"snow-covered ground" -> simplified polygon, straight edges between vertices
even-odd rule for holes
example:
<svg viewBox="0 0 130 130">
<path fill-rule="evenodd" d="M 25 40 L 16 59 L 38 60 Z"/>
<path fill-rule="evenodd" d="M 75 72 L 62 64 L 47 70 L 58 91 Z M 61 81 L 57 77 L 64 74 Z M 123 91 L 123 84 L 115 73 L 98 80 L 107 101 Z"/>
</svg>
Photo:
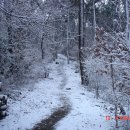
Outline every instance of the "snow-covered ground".
<svg viewBox="0 0 130 130">
<path fill-rule="evenodd" d="M 56 69 L 57 65 L 53 64 L 53 69 L 50 75 L 50 77 L 49 79 L 45 79 L 36 83 L 35 83 L 33 91 L 27 90 L 29 89 L 25 89 L 22 91 L 22 95 L 17 99 L 19 100 L 16 101 L 9 99 L 8 104 L 9 102 L 9 107 L 8 112 L 9 116 L 8 116 L 4 119 L 0 121 L 0 130 L 23 130 L 32 128 L 35 124 L 44 118 L 48 117 L 54 110 L 55 109 L 61 106 L 62 106 L 62 101 L 61 103 L 60 98 L 59 94 L 60 94 L 59 86 L 61 82 L 61 80 L 60 75 L 59 77 Z"/>
<path fill-rule="evenodd" d="M 51 65 L 52 69 L 49 79 L 45 79 L 38 82 L 33 86 L 35 86 L 32 92 L 25 89 L 23 91 L 21 96 L 20 96 L 19 100 L 15 101 L 11 100 L 10 99 L 8 113 L 10 114 L 6 118 L 0 121 L 0 130 L 22 130 L 31 129 L 34 125 L 38 123 L 42 120 L 46 118 L 51 115 L 51 114 L 54 110 L 63 106 L 63 102 L 62 102 L 61 98 L 66 100 L 66 103 L 69 103 L 71 107 L 70 113 L 64 118 L 55 125 L 55 129 L 58 130 L 99 130 L 97 129 L 104 130 L 112 130 L 112 128 L 114 120 L 106 121 L 105 117 L 107 116 L 111 116 L 109 112 L 104 108 L 109 108 L 111 104 L 105 103 L 103 102 L 105 101 L 95 99 L 94 96 L 95 97 L 93 93 L 87 91 L 84 87 L 80 85 L 80 79 L 79 74 L 74 72 L 74 62 L 67 66 L 67 62 L 65 57 L 60 55 L 58 60 L 61 64 L 55 64 Z"/>
<path fill-rule="evenodd" d="M 71 103 L 72 107 L 72 109 L 68 115 L 62 120 L 55 125 L 56 130 L 96 130 L 100 129 L 101 130 L 109 130 L 111 129 L 113 125 L 113 121 L 112 120 L 108 121 L 106 121 L 106 116 L 111 116 L 109 112 L 110 111 L 105 110 L 106 107 L 110 108 L 110 104 L 104 103 L 104 101 L 95 99 L 95 95 L 92 93 L 87 91 L 84 87 L 80 85 L 80 79 L 79 74 L 75 73 L 74 72 L 74 66 L 73 64 L 69 65 L 65 64 L 64 67 L 65 74 L 67 78 L 67 83 L 63 90 L 64 90 L 63 93 L 65 93 L 69 99 Z M 71 88 L 70 90 L 66 90 L 66 88 Z"/>
</svg>

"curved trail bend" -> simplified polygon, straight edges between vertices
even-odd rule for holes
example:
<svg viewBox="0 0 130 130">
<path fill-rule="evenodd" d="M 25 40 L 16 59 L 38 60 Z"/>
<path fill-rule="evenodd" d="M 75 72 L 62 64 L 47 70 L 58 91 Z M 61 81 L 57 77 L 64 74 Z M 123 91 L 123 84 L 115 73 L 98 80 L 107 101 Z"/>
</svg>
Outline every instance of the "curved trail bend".
<svg viewBox="0 0 130 130">
<path fill-rule="evenodd" d="M 62 93 L 62 91 L 66 85 L 67 83 L 67 77 L 64 71 L 63 65 L 64 67 L 64 61 L 62 61 L 64 60 L 60 61 L 58 66 L 57 67 L 57 72 L 60 77 L 62 77 L 61 83 L 59 87 L 60 90 L 61 88 L 60 98 L 61 102 L 62 100 L 63 106 L 54 111 L 48 118 L 42 120 L 40 123 L 36 124 L 32 130 L 55 130 L 55 126 L 58 122 L 59 121 L 63 118 L 70 112 L 71 108 L 71 106 L 69 100 L 66 96 L 66 95 Z"/>
</svg>

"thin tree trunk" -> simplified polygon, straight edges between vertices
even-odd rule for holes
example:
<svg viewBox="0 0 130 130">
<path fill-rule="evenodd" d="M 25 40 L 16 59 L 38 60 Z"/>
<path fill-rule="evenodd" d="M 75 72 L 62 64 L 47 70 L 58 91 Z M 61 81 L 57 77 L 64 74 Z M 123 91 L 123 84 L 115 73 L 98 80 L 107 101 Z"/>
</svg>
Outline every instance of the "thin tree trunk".
<svg viewBox="0 0 130 130">
<path fill-rule="evenodd" d="M 69 7 L 67 10 L 67 59 L 68 65 L 70 60 L 69 57 Z"/>
<path fill-rule="evenodd" d="M 114 83 L 114 74 L 113 63 L 112 65 L 113 61 L 113 56 L 111 54 L 110 60 L 110 64 L 111 76 L 112 82 L 112 86 L 113 92 L 115 90 Z"/>
<path fill-rule="evenodd" d="M 12 18 L 10 14 L 5 13 L 7 24 L 7 30 L 8 38 L 9 52 L 12 53 L 13 53 L 12 46 L 13 42 L 12 37 Z M 12 13 L 11 6 L 11 0 L 4 0 L 4 8 L 10 13 Z"/>
<path fill-rule="evenodd" d="M 43 46 L 44 34 L 42 34 L 41 45 L 41 47 L 42 59 L 44 59 L 44 47 Z"/>
<path fill-rule="evenodd" d="M 93 19 L 94 29 L 94 44 L 96 44 L 96 21 L 95 8 L 95 0 L 93 0 L 93 13 L 94 21 Z"/>
<path fill-rule="evenodd" d="M 130 46 L 129 43 L 130 45 L 129 40 L 129 13 L 128 0 L 126 0 L 126 41 L 129 48 L 130 50 Z"/>
<path fill-rule="evenodd" d="M 116 123 L 115 127 L 118 128 L 118 121 L 117 108 L 117 104 L 115 104 L 115 119 Z"/>
<path fill-rule="evenodd" d="M 53 39 L 54 43 L 54 47 L 53 58 L 54 62 L 58 57 L 58 43 L 56 43 L 56 30 L 54 30 Z M 55 21 L 57 20 L 56 17 L 54 22 L 53 21 L 53 25 L 56 29 L 56 25 L 57 23 Z"/>
</svg>

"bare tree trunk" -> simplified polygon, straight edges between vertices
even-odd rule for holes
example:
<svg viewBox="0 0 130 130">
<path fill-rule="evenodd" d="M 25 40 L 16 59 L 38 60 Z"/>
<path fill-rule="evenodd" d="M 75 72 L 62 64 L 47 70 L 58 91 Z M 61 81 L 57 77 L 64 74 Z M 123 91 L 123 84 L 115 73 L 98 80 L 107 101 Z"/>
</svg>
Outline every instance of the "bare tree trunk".
<svg viewBox="0 0 130 130">
<path fill-rule="evenodd" d="M 12 46 L 13 43 L 12 38 L 12 18 L 10 14 L 5 13 L 7 24 L 7 31 L 8 37 L 9 51 L 11 53 L 13 53 Z M 12 13 L 11 6 L 11 0 L 4 0 L 4 8 L 10 13 Z"/>
<path fill-rule="evenodd" d="M 112 86 L 113 92 L 115 90 L 114 83 L 114 74 L 113 63 L 112 65 L 113 61 L 113 56 L 111 54 L 110 61 L 110 66 L 111 76 L 112 82 Z"/>
<path fill-rule="evenodd" d="M 86 72 L 85 62 L 84 51 L 84 0 L 80 0 L 79 5 L 79 60 L 80 68 L 81 82 L 82 85 L 88 85 L 89 83 L 88 76 Z"/>
<path fill-rule="evenodd" d="M 96 86 L 96 99 L 100 98 L 99 97 L 99 86 Z"/>
<path fill-rule="evenodd" d="M 42 34 L 41 43 L 41 47 L 42 59 L 44 59 L 44 47 L 43 46 L 44 34 Z"/>
<path fill-rule="evenodd" d="M 115 116 L 116 126 L 114 127 L 118 128 L 118 121 L 117 108 L 117 103 L 115 103 Z"/>
<path fill-rule="evenodd" d="M 58 57 L 58 43 L 56 43 L 56 37 L 55 39 L 56 35 L 56 30 L 54 30 L 53 37 L 54 44 L 53 57 L 54 62 Z M 54 22 L 57 21 L 55 17 L 55 21 L 54 20 L 53 25 L 56 29 L 56 24 L 58 23 Z"/>
<path fill-rule="evenodd" d="M 67 10 L 67 61 L 69 65 L 69 7 Z"/>
<path fill-rule="evenodd" d="M 126 5 L 125 3 L 126 7 L 126 41 L 129 48 L 130 48 L 130 46 L 129 43 L 130 45 L 129 41 L 130 43 L 129 38 L 129 13 L 128 0 L 126 0 Z"/>
<path fill-rule="evenodd" d="M 96 21 L 95 8 L 95 0 L 93 0 L 93 13 L 94 21 L 93 19 L 94 29 L 94 44 L 96 44 Z"/>
<path fill-rule="evenodd" d="M 10 13 L 5 13 L 5 15 L 7 26 L 7 34 L 8 44 L 8 48 L 7 48 L 10 59 L 13 61 L 14 59 L 14 50 L 13 47 L 14 49 L 13 45 L 14 47 L 13 40 L 13 35 L 12 37 L 13 33 L 12 20 L 11 12 L 12 14 L 11 4 L 12 6 L 12 1 L 10 0 L 4 0 L 4 8 Z M 13 75 L 13 70 L 15 65 L 13 64 L 15 63 L 11 62 L 9 65 L 9 70 Z"/>
<path fill-rule="evenodd" d="M 114 84 L 114 70 L 112 62 L 113 64 L 113 56 L 111 54 L 110 59 L 110 72 L 111 70 L 110 74 L 111 73 L 112 87 L 115 98 L 116 102 L 115 103 L 115 120 L 116 122 L 115 127 L 118 128 L 118 117 L 117 112 L 118 104 L 118 100 L 116 96 Z"/>
</svg>

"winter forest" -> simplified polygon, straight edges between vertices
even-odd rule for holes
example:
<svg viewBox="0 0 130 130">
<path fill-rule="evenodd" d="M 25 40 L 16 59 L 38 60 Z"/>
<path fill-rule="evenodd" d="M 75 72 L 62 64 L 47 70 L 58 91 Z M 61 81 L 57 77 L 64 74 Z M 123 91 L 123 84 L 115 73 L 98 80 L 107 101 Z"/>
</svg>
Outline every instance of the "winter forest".
<svg viewBox="0 0 130 130">
<path fill-rule="evenodd" d="M 130 0 L 0 0 L 0 130 L 130 130 Z"/>
</svg>

